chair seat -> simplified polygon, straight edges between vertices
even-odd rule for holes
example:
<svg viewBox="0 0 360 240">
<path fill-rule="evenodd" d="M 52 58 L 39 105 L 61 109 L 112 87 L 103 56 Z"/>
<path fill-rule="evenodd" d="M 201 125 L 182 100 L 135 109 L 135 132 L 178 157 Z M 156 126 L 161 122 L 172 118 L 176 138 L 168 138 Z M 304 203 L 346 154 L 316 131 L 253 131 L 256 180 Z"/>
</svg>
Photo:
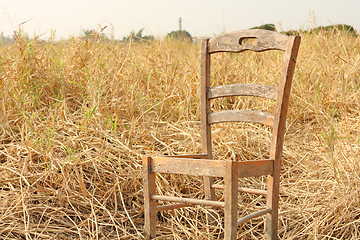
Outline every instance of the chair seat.
<svg viewBox="0 0 360 240">
<path fill-rule="evenodd" d="M 164 173 L 183 174 L 196 176 L 217 177 L 225 177 L 226 161 L 221 160 L 205 159 L 184 158 L 171 156 L 162 156 L 160 157 L 150 157 L 151 172 Z M 235 167 L 239 178 L 252 177 L 259 176 L 272 175 L 274 167 L 274 159 L 267 159 L 265 160 L 246 161 L 238 162 L 233 162 L 234 169 Z"/>
</svg>

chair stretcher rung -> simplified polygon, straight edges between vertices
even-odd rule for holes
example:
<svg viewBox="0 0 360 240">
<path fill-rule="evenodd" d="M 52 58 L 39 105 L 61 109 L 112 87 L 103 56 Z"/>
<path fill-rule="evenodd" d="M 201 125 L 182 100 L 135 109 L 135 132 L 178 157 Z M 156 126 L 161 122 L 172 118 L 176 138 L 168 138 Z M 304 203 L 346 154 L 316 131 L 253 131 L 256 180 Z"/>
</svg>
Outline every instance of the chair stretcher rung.
<svg viewBox="0 0 360 240">
<path fill-rule="evenodd" d="M 248 188 L 238 187 L 238 191 L 241 192 L 253 194 L 262 195 L 267 195 L 267 191 L 265 190 L 261 190 Z M 211 187 L 215 189 L 225 189 L 225 186 L 224 185 L 216 184 L 212 184 L 212 186 Z"/>
<path fill-rule="evenodd" d="M 249 220 L 253 218 L 259 217 L 263 215 L 271 212 L 271 209 L 269 208 L 267 209 L 266 209 L 250 214 L 243 217 L 237 221 L 237 224 L 238 226 Z"/>
<path fill-rule="evenodd" d="M 168 196 L 152 195 L 151 200 L 169 201 L 172 202 L 178 202 L 190 205 L 206 205 L 218 207 L 224 207 L 226 203 L 222 202 L 214 201 L 198 199 L 187 198 L 173 197 Z"/>
<path fill-rule="evenodd" d="M 181 208 L 185 207 L 189 207 L 191 205 L 187 204 L 180 203 L 178 204 L 173 204 L 165 205 L 157 206 L 156 209 L 157 211 L 172 210 Z"/>
</svg>

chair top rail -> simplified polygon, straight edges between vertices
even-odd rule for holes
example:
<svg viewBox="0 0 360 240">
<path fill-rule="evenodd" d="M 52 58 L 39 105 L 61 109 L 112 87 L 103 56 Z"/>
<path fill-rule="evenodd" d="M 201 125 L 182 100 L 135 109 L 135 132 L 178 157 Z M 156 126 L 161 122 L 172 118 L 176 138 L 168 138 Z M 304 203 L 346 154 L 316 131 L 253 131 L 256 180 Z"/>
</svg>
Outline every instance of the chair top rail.
<svg viewBox="0 0 360 240">
<path fill-rule="evenodd" d="M 258 29 L 251 29 L 249 30 L 245 30 L 232 32 L 215 37 L 209 40 L 209 45 L 208 53 L 225 52 L 240 52 L 249 50 L 259 52 L 270 50 L 281 50 L 285 51 L 287 43 L 289 37 L 283 34 L 271 31 Z M 247 39 L 257 39 L 257 43 L 253 45 L 243 40 Z"/>
</svg>

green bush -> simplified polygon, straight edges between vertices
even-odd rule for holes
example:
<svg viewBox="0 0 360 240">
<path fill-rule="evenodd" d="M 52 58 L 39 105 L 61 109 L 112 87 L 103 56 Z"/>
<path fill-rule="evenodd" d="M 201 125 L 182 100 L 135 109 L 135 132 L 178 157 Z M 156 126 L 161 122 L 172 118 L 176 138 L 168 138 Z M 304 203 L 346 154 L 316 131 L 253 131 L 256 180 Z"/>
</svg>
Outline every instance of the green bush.
<svg viewBox="0 0 360 240">
<path fill-rule="evenodd" d="M 352 34 L 356 34 L 356 31 L 352 26 L 344 24 L 338 24 L 336 25 L 322 26 L 314 28 L 310 30 L 310 33 L 329 32 L 335 32 L 339 31 L 348 33 Z"/>
<path fill-rule="evenodd" d="M 133 30 L 129 35 L 130 36 L 123 37 L 122 42 L 127 42 L 132 41 L 136 42 L 147 41 L 151 41 L 155 39 L 152 35 L 147 35 L 143 36 L 143 30 L 145 29 L 141 28 L 136 34 Z"/>
<path fill-rule="evenodd" d="M 183 39 L 192 39 L 192 37 L 190 33 L 185 30 L 176 30 L 178 31 L 173 31 L 167 34 L 166 38 L 170 38 Z"/>
<path fill-rule="evenodd" d="M 263 25 L 251 28 L 252 29 L 263 29 L 272 31 L 276 31 L 275 25 L 273 24 L 265 24 Z"/>
</svg>

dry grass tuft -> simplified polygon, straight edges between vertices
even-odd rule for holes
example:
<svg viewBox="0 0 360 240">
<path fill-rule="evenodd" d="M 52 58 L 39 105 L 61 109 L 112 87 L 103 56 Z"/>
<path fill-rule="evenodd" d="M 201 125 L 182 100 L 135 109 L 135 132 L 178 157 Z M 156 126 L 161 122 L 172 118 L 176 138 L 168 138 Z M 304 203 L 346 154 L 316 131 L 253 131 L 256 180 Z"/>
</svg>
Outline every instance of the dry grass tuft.
<svg viewBox="0 0 360 240">
<path fill-rule="evenodd" d="M 19 34 L 15 44 L 0 46 L 0 169 L 0 239 L 141 239 L 143 235 L 143 200 L 140 156 L 144 154 L 158 155 L 179 153 L 195 153 L 200 150 L 198 93 L 199 79 L 199 47 L 191 43 L 165 40 L 142 44 L 126 45 L 110 42 L 73 39 L 61 42 L 42 42 L 26 39 Z M 285 144 L 280 199 L 280 238 L 285 239 L 360 239 L 360 162 L 360 38 L 343 34 L 319 34 L 303 35 L 292 91 Z M 208 213 L 221 217 L 222 212 L 206 208 L 194 207 L 158 214 L 160 239 L 221 239 L 223 232 L 221 219 L 215 226 L 207 224 Z M 219 125 L 215 130 L 216 157 L 237 159 L 260 158 L 267 154 L 268 129 L 256 126 L 246 129 L 240 128 L 233 131 L 226 125 Z M 276 62 L 261 71 L 255 67 L 265 62 L 249 52 L 245 58 L 234 55 L 222 55 L 216 59 L 213 76 L 217 84 L 248 78 L 248 82 L 275 81 L 278 75 L 274 70 L 280 56 L 269 52 L 268 56 Z M 178 195 L 203 197 L 202 180 L 196 177 L 159 175 L 158 191 Z M 263 237 L 263 219 L 255 219 L 239 228 L 239 236 L 245 239 L 258 239 Z M 232 102 L 239 108 L 253 103 L 253 99 L 229 99 L 213 103 L 215 108 L 228 108 Z M 245 194 L 240 197 L 239 206 L 251 204 L 257 208 L 264 204 L 264 198 Z M 253 184 L 264 187 L 264 179 L 255 178 L 241 181 L 244 186 Z M 241 216 L 252 209 L 244 208 Z M 263 106 L 272 108 L 265 100 Z"/>
</svg>

